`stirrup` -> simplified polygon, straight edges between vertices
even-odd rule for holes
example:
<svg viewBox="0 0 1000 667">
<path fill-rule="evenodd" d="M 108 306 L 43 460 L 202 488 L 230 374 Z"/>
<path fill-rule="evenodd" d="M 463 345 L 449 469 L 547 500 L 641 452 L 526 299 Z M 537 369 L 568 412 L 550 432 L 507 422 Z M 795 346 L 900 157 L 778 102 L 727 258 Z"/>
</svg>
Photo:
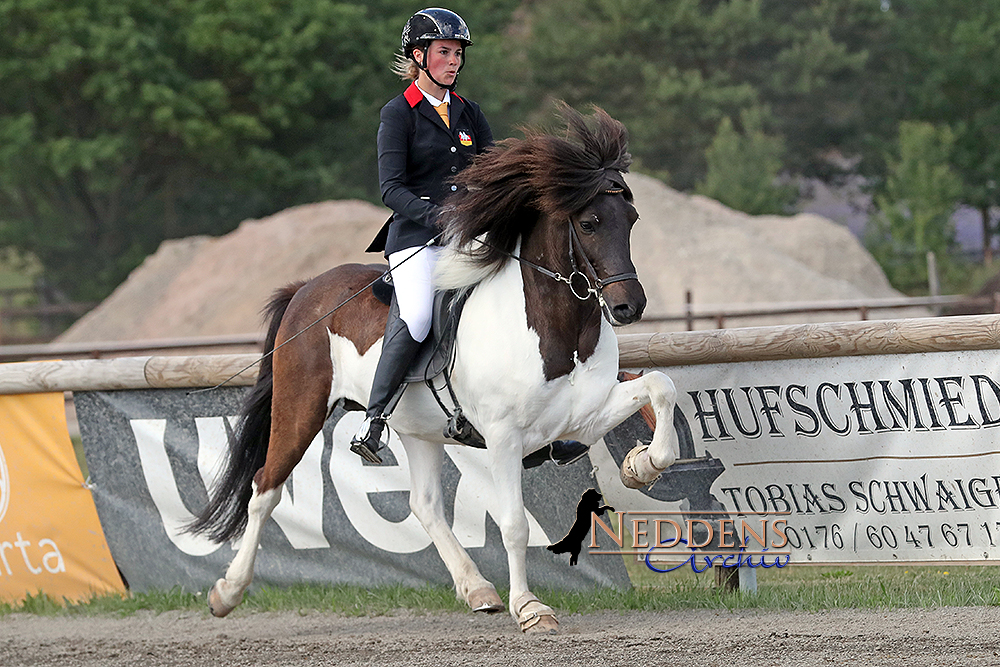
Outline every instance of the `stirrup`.
<svg viewBox="0 0 1000 667">
<path fill-rule="evenodd" d="M 381 464 L 382 460 L 377 453 L 382 447 L 381 437 L 386 421 L 384 417 L 366 417 L 358 431 L 351 441 L 350 450 L 365 460 L 376 465 Z"/>
<path fill-rule="evenodd" d="M 486 449 L 487 445 L 483 437 L 468 420 L 464 415 L 459 406 L 454 413 L 450 415 L 449 421 L 443 431 L 443 436 L 448 439 L 452 439 L 464 445 L 480 449 Z"/>
</svg>

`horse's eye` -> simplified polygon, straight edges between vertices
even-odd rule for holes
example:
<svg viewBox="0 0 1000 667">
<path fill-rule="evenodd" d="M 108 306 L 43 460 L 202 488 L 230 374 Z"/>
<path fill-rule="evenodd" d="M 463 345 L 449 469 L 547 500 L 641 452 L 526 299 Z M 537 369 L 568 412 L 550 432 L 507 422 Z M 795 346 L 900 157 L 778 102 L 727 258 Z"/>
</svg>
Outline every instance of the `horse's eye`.
<svg viewBox="0 0 1000 667">
<path fill-rule="evenodd" d="M 596 230 L 596 226 L 599 222 L 599 218 L 595 215 L 591 218 L 585 218 L 580 220 L 578 224 L 581 231 L 587 234 L 593 234 Z"/>
</svg>

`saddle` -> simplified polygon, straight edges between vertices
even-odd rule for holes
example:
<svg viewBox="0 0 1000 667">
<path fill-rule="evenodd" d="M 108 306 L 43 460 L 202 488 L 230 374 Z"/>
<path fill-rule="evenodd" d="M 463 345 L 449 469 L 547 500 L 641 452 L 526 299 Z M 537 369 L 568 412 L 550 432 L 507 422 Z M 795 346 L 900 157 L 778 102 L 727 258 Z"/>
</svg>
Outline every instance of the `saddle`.
<svg viewBox="0 0 1000 667">
<path fill-rule="evenodd" d="M 449 367 L 453 357 L 458 323 L 469 292 L 460 294 L 458 290 L 448 290 L 435 293 L 432 314 L 431 332 L 423 342 L 404 379 L 404 383 L 427 382 L 439 376 Z M 388 271 L 371 286 L 376 299 L 391 307 L 394 290 Z"/>
<path fill-rule="evenodd" d="M 449 421 L 442 435 L 466 445 L 482 449 L 486 448 L 485 440 L 465 417 L 452 389 L 449 370 L 454 357 L 454 350 L 459 320 L 470 292 L 466 290 L 446 290 L 435 293 L 432 311 L 432 324 L 430 334 L 423 342 L 403 380 L 403 385 L 390 403 L 390 410 L 395 405 L 407 384 L 421 382 L 426 383 Z M 392 298 L 394 290 L 389 272 L 387 272 L 371 286 L 373 293 L 378 300 L 392 308 L 396 307 Z M 449 392 L 454 411 L 448 409 L 439 394 L 440 389 L 432 381 L 443 375 L 445 387 Z"/>
</svg>

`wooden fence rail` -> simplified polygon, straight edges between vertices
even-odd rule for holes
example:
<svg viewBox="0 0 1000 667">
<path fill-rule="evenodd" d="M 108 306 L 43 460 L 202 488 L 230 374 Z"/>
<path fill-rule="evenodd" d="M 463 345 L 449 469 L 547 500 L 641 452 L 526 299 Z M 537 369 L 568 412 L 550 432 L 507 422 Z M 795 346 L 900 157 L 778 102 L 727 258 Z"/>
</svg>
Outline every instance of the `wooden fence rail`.
<svg viewBox="0 0 1000 667">
<path fill-rule="evenodd" d="M 693 330 L 696 321 L 712 321 L 716 328 L 723 329 L 729 320 L 804 314 L 841 313 L 856 313 L 859 320 L 868 320 L 873 311 L 929 308 L 939 313 L 941 309 L 949 307 L 962 309 L 968 312 L 985 312 L 1000 313 L 1000 293 L 984 296 L 947 295 L 943 296 L 884 298 L 776 303 L 759 306 L 731 305 L 718 305 L 694 306 L 691 290 L 686 295 L 685 311 L 681 314 L 648 314 L 643 317 L 643 323 L 660 323 L 685 322 L 687 331 Z"/>
<path fill-rule="evenodd" d="M 624 368 L 665 367 L 684 365 L 787 359 L 995 349 L 1000 350 L 1000 315 L 984 315 L 762 327 L 707 331 L 619 335 L 620 366 Z M 211 387 L 247 367 L 252 366 L 229 384 L 252 385 L 257 375 L 257 354 L 230 355 L 176 356 L 151 356 L 0 364 L 0 394 L 67 391 L 196 387 Z"/>
<path fill-rule="evenodd" d="M 171 351 L 212 348 L 235 348 L 246 347 L 259 349 L 263 343 L 264 333 L 226 335 L 136 340 L 130 341 L 7 345 L 0 345 L 0 362 L 34 359 L 53 359 L 69 357 L 79 357 L 100 358 L 105 356 L 160 351 Z"/>
</svg>

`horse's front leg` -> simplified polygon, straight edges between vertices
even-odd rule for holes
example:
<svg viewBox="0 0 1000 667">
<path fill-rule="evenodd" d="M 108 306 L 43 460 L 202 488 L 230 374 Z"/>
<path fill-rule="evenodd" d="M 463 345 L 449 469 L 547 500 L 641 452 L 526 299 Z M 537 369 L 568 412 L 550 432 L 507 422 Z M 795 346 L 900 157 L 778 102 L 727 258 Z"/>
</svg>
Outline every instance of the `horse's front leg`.
<svg viewBox="0 0 1000 667">
<path fill-rule="evenodd" d="M 523 448 L 520 442 L 512 439 L 498 441 L 487 436 L 491 468 L 495 489 L 495 517 L 500 528 L 508 559 L 510 582 L 509 610 L 523 632 L 556 634 L 558 626 L 554 610 L 540 602 L 528 588 L 526 568 L 526 556 L 529 534 L 529 527 L 523 502 L 521 478 Z"/>
<path fill-rule="evenodd" d="M 679 447 L 677 435 L 673 425 L 673 412 L 676 401 L 676 389 L 669 377 L 658 371 L 653 371 L 635 379 L 618 383 L 612 390 L 602 411 L 591 425 L 590 436 L 584 442 L 594 442 L 648 403 L 652 407 L 656 420 L 656 426 L 651 443 L 647 446 L 639 444 L 626 455 L 621 468 L 621 480 L 627 488 L 640 488 L 654 482 L 664 470 L 675 462 L 679 456 Z"/>
<path fill-rule="evenodd" d="M 399 435 L 407 454 L 410 472 L 410 508 L 432 540 L 453 579 L 457 596 L 468 604 L 472 611 L 491 613 L 501 611 L 504 606 L 492 583 L 486 580 L 447 524 L 442 495 L 441 475 L 443 448 L 440 444 L 428 442 L 404 435 Z"/>
</svg>

